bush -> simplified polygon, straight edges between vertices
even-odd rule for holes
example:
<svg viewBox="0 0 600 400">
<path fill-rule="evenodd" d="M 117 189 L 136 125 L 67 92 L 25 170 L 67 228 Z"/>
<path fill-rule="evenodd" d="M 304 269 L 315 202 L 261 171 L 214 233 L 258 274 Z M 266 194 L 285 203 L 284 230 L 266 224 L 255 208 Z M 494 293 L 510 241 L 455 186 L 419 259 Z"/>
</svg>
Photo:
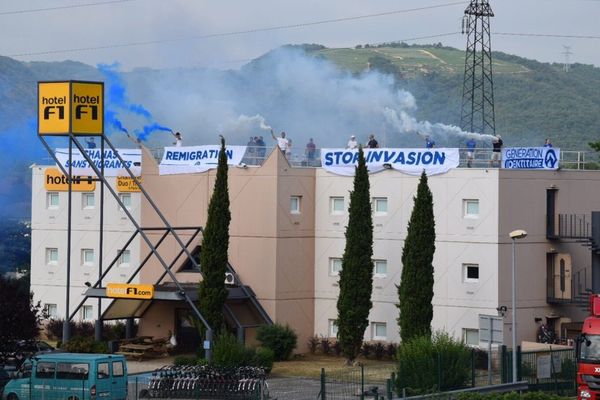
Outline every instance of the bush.
<svg viewBox="0 0 600 400">
<path fill-rule="evenodd" d="M 386 353 L 386 349 L 383 343 L 379 342 L 378 342 L 376 343 L 375 344 L 373 350 L 374 355 L 377 360 L 381 360 L 383 358 Z"/>
<path fill-rule="evenodd" d="M 80 321 L 75 323 L 74 331 L 73 329 L 72 331 L 72 335 L 74 336 L 87 337 L 94 337 L 95 335 L 95 328 L 94 324 L 88 321 Z"/>
<path fill-rule="evenodd" d="M 93 339 L 93 337 L 87 337 L 75 336 L 64 345 L 64 349 L 68 352 L 75 353 L 96 353 L 103 354 L 107 353 L 107 346 L 105 342 L 98 342 Z"/>
<path fill-rule="evenodd" d="M 45 328 L 46 330 L 46 334 L 49 339 L 56 340 L 60 340 L 62 337 L 64 319 L 50 319 L 46 324 Z M 73 331 L 73 324 L 72 327 L 71 331 Z"/>
<path fill-rule="evenodd" d="M 257 333 L 257 340 L 261 343 L 263 347 L 266 347 L 272 350 L 275 356 L 275 360 L 278 361 L 288 360 L 290 357 L 297 344 L 297 334 L 288 326 L 284 326 L 277 324 L 271 325 L 264 325 L 258 328 Z"/>
<path fill-rule="evenodd" d="M 315 354 L 317 350 L 319 343 L 319 338 L 315 336 L 313 336 L 309 339 L 308 344 L 309 350 L 311 354 Z"/>
<path fill-rule="evenodd" d="M 368 358 L 373 352 L 374 348 L 373 349 L 373 344 L 366 342 L 362 344 L 361 350 L 361 354 L 364 358 Z"/>
<path fill-rule="evenodd" d="M 488 394 L 474 393 L 461 393 L 457 395 L 457 400 L 567 400 L 571 398 L 566 397 L 562 397 L 555 395 L 542 392 L 528 392 L 521 394 L 513 392 L 511 393 L 492 393 Z"/>
<path fill-rule="evenodd" d="M 271 372 L 273 365 L 275 357 L 274 352 L 270 349 L 265 347 L 263 348 L 256 348 L 253 361 L 253 366 L 260 367 L 264 369 L 267 374 Z"/>
<path fill-rule="evenodd" d="M 342 354 L 342 347 L 340 342 L 338 341 L 336 341 L 332 346 L 334 354 L 338 357 Z"/>
<path fill-rule="evenodd" d="M 397 351 L 397 345 L 394 343 L 388 343 L 386 347 L 386 356 L 390 359 L 395 359 L 395 358 Z"/>
<path fill-rule="evenodd" d="M 485 350 L 478 348 L 473 348 L 472 350 L 474 353 L 474 364 L 476 369 L 481 370 L 487 370 L 488 368 L 488 352 Z"/>
<path fill-rule="evenodd" d="M 190 365 L 197 365 L 198 363 L 198 359 L 197 357 L 189 356 L 177 356 L 174 358 L 174 362 L 173 362 L 175 366 Z"/>
<path fill-rule="evenodd" d="M 321 342 L 320 344 L 321 350 L 324 355 L 328 355 L 330 353 L 331 349 L 331 344 L 328 338 L 327 337 L 323 337 L 322 339 L 321 337 Z"/>
<path fill-rule="evenodd" d="M 427 336 L 416 337 L 400 345 L 397 352 L 398 368 L 398 376 L 396 382 L 397 393 L 401 393 L 405 387 L 409 395 L 416 395 L 436 391 L 446 391 L 466 387 L 470 378 L 471 366 L 471 357 L 470 350 L 464 343 L 453 340 L 447 333 L 435 332 L 431 338 Z"/>
</svg>

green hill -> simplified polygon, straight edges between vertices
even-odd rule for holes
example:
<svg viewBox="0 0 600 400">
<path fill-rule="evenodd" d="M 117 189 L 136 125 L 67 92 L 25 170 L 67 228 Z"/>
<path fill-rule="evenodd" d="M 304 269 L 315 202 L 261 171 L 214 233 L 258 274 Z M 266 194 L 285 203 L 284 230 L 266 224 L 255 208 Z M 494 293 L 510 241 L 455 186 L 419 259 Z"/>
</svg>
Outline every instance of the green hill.
<svg viewBox="0 0 600 400">
<path fill-rule="evenodd" d="M 556 146 L 573 150 L 589 150 L 588 142 L 598 140 L 600 127 L 600 69 L 589 65 L 573 64 L 569 73 L 564 72 L 561 64 L 548 64 L 494 51 L 493 59 L 494 89 L 497 133 L 502 134 L 506 145 L 541 145 L 545 137 L 551 137 Z M 369 68 L 392 74 L 396 77 L 398 86 L 407 89 L 415 96 L 419 108 L 417 114 L 420 119 L 443 122 L 458 125 L 460 121 L 460 113 L 464 68 L 464 51 L 439 45 L 429 46 L 410 46 L 400 42 L 389 45 L 336 49 L 331 49 L 316 45 L 303 46 L 310 55 L 330 60 L 341 68 L 357 74 Z"/>
</svg>

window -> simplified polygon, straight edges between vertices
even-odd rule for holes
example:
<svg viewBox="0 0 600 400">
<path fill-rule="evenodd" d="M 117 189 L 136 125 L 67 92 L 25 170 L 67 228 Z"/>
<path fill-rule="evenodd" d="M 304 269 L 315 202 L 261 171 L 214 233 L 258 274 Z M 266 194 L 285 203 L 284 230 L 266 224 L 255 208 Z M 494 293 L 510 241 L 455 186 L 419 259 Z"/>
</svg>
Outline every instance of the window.
<svg viewBox="0 0 600 400">
<path fill-rule="evenodd" d="M 104 362 L 103 363 L 99 363 L 97 369 L 97 378 L 100 379 L 105 379 L 109 378 L 110 375 L 109 370 L 109 364 Z"/>
<path fill-rule="evenodd" d="M 341 215 L 345 213 L 344 197 L 330 197 L 330 214 L 333 215 Z"/>
<path fill-rule="evenodd" d="M 373 210 L 376 216 L 377 215 L 387 215 L 388 207 L 387 198 L 373 198 Z"/>
<path fill-rule="evenodd" d="M 130 250 L 124 250 L 121 254 L 120 258 L 119 259 L 119 266 L 122 267 L 128 267 L 130 264 L 130 256 L 131 258 Z"/>
<path fill-rule="evenodd" d="M 58 249 L 56 248 L 46 248 L 46 264 L 49 265 L 56 265 L 58 262 Z"/>
<path fill-rule="evenodd" d="M 124 371 L 123 362 L 121 361 L 113 361 L 112 365 L 113 371 L 113 377 L 119 377 L 124 376 Z"/>
<path fill-rule="evenodd" d="M 468 283 L 475 283 L 479 281 L 479 265 L 475 264 L 463 264 L 463 282 Z"/>
<path fill-rule="evenodd" d="M 59 193 L 55 192 L 48 192 L 47 194 L 46 201 L 46 205 L 48 209 L 58 209 L 59 207 Z"/>
<path fill-rule="evenodd" d="M 291 196 L 290 199 L 290 212 L 293 214 L 300 214 L 301 210 L 301 196 Z"/>
<path fill-rule="evenodd" d="M 330 258 L 329 263 L 329 275 L 332 276 L 338 276 L 340 271 L 342 270 L 342 259 L 338 258 Z"/>
<path fill-rule="evenodd" d="M 335 319 L 329 319 L 328 322 L 328 336 L 331 337 L 337 337 L 338 333 L 338 326 Z"/>
<path fill-rule="evenodd" d="M 83 321 L 84 320 L 92 320 L 93 318 L 93 306 L 89 305 L 83 305 L 81 313 Z"/>
<path fill-rule="evenodd" d="M 57 364 L 56 379 L 83 380 L 87 380 L 89 372 L 89 364 L 85 363 L 75 363 L 59 362 Z"/>
<path fill-rule="evenodd" d="M 374 263 L 374 273 L 375 277 L 386 277 L 387 275 L 387 260 L 375 260 Z"/>
<path fill-rule="evenodd" d="M 124 207 L 129 210 L 131 209 L 132 200 L 131 198 L 131 194 L 129 193 L 122 193 L 120 194 L 119 195 L 119 199 L 123 204 Z M 119 209 L 122 210 L 122 209 L 119 205 Z"/>
<path fill-rule="evenodd" d="M 47 303 L 44 306 L 44 308 L 46 312 L 50 318 L 57 318 L 58 316 L 57 304 L 53 304 Z"/>
<path fill-rule="evenodd" d="M 56 364 L 52 362 L 40 362 L 37 364 L 36 373 L 36 378 L 41 379 L 54 379 L 54 375 L 56 367 Z"/>
<path fill-rule="evenodd" d="M 82 249 L 81 252 L 81 264 L 85 266 L 90 266 L 94 264 L 94 250 L 92 249 Z"/>
<path fill-rule="evenodd" d="M 479 200 L 475 199 L 467 199 L 463 200 L 463 216 L 466 218 L 478 218 L 479 214 Z"/>
<path fill-rule="evenodd" d="M 386 323 L 380 322 L 373 322 L 372 325 L 372 336 L 373 340 L 387 340 L 387 328 Z"/>
<path fill-rule="evenodd" d="M 85 209 L 93 209 L 95 206 L 95 196 L 93 192 L 89 192 L 91 193 L 82 193 L 82 208 Z"/>
<path fill-rule="evenodd" d="M 472 329 L 464 328 L 463 331 L 463 340 L 465 344 L 473 346 L 478 346 L 479 344 L 479 333 L 478 329 Z"/>
</svg>

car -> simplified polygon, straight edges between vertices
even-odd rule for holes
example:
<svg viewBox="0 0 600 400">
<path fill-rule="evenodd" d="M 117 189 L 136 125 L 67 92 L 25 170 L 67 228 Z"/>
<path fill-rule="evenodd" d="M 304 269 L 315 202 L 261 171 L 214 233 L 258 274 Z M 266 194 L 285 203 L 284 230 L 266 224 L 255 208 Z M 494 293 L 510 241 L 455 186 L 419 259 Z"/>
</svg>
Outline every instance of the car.
<svg viewBox="0 0 600 400">
<path fill-rule="evenodd" d="M 16 371 L 14 367 L 10 366 L 0 366 L 0 396 L 2 395 L 3 391 L 4 388 L 10 379 L 12 378 L 11 375 Z"/>
</svg>

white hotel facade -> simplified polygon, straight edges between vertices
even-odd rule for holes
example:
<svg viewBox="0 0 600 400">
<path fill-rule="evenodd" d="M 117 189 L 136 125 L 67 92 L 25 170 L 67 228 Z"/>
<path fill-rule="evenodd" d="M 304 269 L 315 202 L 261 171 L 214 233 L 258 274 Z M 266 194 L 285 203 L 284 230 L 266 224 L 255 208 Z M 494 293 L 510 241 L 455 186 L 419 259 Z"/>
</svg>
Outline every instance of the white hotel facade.
<svg viewBox="0 0 600 400">
<path fill-rule="evenodd" d="M 499 307 L 506 306 L 504 339 L 510 346 L 511 245 L 508 233 L 516 229 L 525 229 L 529 236 L 517 242 L 517 340 L 535 340 L 539 322 L 550 322 L 563 337 L 586 313 L 575 304 L 579 294 L 592 287 L 591 271 L 596 255 L 579 241 L 572 240 L 576 232 L 566 231 L 560 222 L 567 218 L 591 221 L 591 212 L 600 210 L 600 171 L 559 170 L 555 171 L 537 171 L 472 168 L 460 168 L 428 178 L 433 195 L 436 237 L 433 329 L 445 330 L 471 344 L 478 344 L 478 314 L 497 315 Z M 348 219 L 347 210 L 353 178 L 334 175 L 319 168 L 292 167 L 280 152 L 274 150 L 262 165 L 228 169 L 232 216 L 229 260 L 243 282 L 250 288 L 273 321 L 288 324 L 298 332 L 300 351 L 311 335 L 335 337 L 336 302 L 339 289 L 337 276 L 345 243 L 344 234 Z M 402 249 L 419 177 L 387 170 L 370 176 L 374 232 L 374 264 L 373 305 L 364 339 L 399 342 L 396 286 L 400 282 Z M 53 314 L 63 317 L 65 300 L 66 192 L 53 193 L 44 189 L 44 167 L 35 166 L 32 170 L 32 287 L 34 298 L 49 306 Z M 173 226 L 205 225 L 207 207 L 215 177 L 215 170 L 196 174 L 159 176 L 157 163 L 149 150 L 143 149 L 142 174 L 144 187 Z M 86 208 L 85 193 L 73 193 L 73 231 L 71 309 L 81 301 L 85 281 L 93 283 L 98 277 L 97 264 L 99 218 L 97 208 Z M 108 263 L 131 235 L 133 228 L 105 190 L 106 203 L 104 255 Z M 167 329 L 178 330 L 174 311 L 186 305 L 156 302 L 151 304 L 140 320 L 140 334 L 163 335 Z M 140 240 L 132 242 L 129 261 L 113 269 L 106 282 L 125 282 L 140 262 Z M 132 192 L 130 209 L 143 226 L 156 226 L 157 220 L 146 201 Z M 162 270 L 158 264 L 150 262 L 140 273 L 140 282 L 150 284 Z M 97 299 L 90 299 L 78 317 L 85 319 L 96 316 Z M 200 274 L 177 273 L 178 280 L 190 283 L 199 282 Z M 87 260 L 86 250 L 93 250 L 92 260 Z M 246 340 L 253 336 L 248 328 Z M 96 206 L 99 191 L 95 188 Z"/>
</svg>

